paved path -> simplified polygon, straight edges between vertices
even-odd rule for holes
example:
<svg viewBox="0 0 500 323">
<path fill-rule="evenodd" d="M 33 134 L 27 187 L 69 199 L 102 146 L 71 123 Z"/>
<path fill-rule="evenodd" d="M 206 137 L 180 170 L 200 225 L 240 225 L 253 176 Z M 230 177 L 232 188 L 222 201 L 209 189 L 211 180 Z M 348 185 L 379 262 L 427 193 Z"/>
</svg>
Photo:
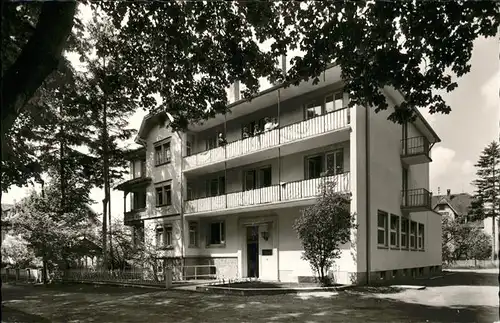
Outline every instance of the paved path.
<svg viewBox="0 0 500 323">
<path fill-rule="evenodd" d="M 246 297 L 214 295 L 181 291 L 163 291 L 121 287 L 77 285 L 69 285 L 44 287 L 2 285 L 2 322 L 312 322 L 492 322 L 498 319 L 497 275 L 492 273 L 458 272 L 440 279 L 436 279 L 418 283 L 430 286 L 424 291 L 409 290 L 397 293 L 383 288 L 358 288 L 341 293 L 323 292 L 295 295 L 253 296 Z"/>
</svg>

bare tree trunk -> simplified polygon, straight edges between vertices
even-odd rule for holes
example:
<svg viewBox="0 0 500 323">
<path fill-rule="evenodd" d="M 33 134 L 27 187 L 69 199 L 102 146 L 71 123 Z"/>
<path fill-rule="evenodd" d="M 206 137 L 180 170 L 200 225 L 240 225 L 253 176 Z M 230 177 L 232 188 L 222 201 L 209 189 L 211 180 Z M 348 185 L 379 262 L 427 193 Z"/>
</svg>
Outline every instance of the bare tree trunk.
<svg viewBox="0 0 500 323">
<path fill-rule="evenodd" d="M 60 191 L 61 195 L 60 208 L 61 215 L 64 214 L 65 210 L 65 159 L 65 145 L 64 141 L 63 110 L 62 105 L 61 105 L 59 110 L 60 114 L 60 120 L 61 122 L 59 139 L 60 149 L 59 163 L 60 171 Z"/>
<path fill-rule="evenodd" d="M 109 245 L 110 253 L 111 265 L 111 269 L 113 269 L 114 252 L 113 251 L 112 232 L 112 228 L 111 209 L 110 190 L 109 177 L 108 175 L 108 198 L 109 196 L 108 205 L 108 210 L 109 230 Z"/>
<path fill-rule="evenodd" d="M 108 203 L 110 202 L 109 171 L 108 141 L 107 116 L 107 110 L 106 93 L 107 89 L 106 84 L 103 85 L 104 90 L 103 115 L 102 142 L 103 156 L 103 166 L 104 188 L 105 197 L 103 201 L 103 260 L 106 260 L 107 256 L 106 249 L 107 229 L 108 211 Z M 103 57 L 103 69 L 105 70 L 106 66 L 105 64 L 105 60 Z M 108 224 L 111 225 L 111 223 Z"/>
<path fill-rule="evenodd" d="M 494 214 L 492 217 L 492 239 L 493 239 L 492 244 L 492 248 L 491 259 L 493 263 L 496 259 L 496 244 L 497 240 L 496 235 L 496 217 Z M 493 207 L 495 207 L 494 205 Z"/>
</svg>

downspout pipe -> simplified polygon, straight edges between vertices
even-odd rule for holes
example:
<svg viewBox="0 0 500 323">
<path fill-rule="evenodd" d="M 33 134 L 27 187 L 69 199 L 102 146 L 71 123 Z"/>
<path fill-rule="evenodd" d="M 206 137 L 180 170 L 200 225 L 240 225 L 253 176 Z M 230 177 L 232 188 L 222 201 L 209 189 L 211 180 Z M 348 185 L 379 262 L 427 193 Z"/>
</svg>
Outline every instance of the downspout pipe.
<svg viewBox="0 0 500 323">
<path fill-rule="evenodd" d="M 371 282 L 370 273 L 371 275 L 371 218 L 370 214 L 371 206 L 371 198 L 370 194 L 371 190 L 370 188 L 371 184 L 370 177 L 370 112 L 370 108 L 365 106 L 365 159 L 366 179 L 366 183 L 365 187 L 366 191 L 366 211 L 365 209 L 366 217 L 366 278 L 366 282 L 368 286 Z"/>
</svg>

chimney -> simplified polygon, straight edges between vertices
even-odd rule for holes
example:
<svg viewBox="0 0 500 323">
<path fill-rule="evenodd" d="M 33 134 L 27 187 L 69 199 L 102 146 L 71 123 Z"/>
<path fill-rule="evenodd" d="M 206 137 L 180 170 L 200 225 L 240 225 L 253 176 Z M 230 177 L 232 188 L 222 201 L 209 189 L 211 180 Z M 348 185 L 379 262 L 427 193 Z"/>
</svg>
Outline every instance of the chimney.
<svg viewBox="0 0 500 323">
<path fill-rule="evenodd" d="M 451 189 L 447 189 L 447 196 L 450 196 L 451 194 Z"/>
<path fill-rule="evenodd" d="M 438 187 L 437 190 L 437 194 L 440 195 L 440 187 Z"/>
<path fill-rule="evenodd" d="M 236 102 L 240 100 L 240 95 L 239 80 L 236 80 L 233 85 L 234 102 Z"/>
</svg>

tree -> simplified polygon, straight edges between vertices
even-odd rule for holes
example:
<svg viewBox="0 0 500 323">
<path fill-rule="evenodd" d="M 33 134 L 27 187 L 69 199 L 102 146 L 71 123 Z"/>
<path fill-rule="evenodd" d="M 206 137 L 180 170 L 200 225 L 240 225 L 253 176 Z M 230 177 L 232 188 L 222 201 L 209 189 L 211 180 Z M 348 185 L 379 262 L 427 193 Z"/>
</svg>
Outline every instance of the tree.
<svg viewBox="0 0 500 323">
<path fill-rule="evenodd" d="M 484 259 L 486 253 L 491 253 L 491 237 L 484 233 L 477 224 L 479 222 L 468 222 L 466 216 L 461 216 L 454 219 L 449 216 L 442 216 L 442 256 L 443 262 L 449 264 L 462 259 Z"/>
<path fill-rule="evenodd" d="M 448 67 L 459 77 L 468 72 L 473 40 L 480 36 L 494 36 L 500 23 L 498 6 L 495 2 L 453 1 L 437 3 L 413 1 L 397 2 L 378 1 L 364 2 L 277 2 L 267 1 L 227 2 L 207 2 L 179 1 L 140 3 L 110 1 L 91 3 L 94 9 L 104 11 L 113 23 L 118 35 L 117 53 L 123 63 L 123 77 L 129 80 L 129 93 L 146 108 L 168 109 L 175 118 L 174 126 L 185 126 L 187 122 L 202 120 L 226 109 L 226 87 L 235 80 L 239 80 L 248 88 L 247 95 L 258 92 L 258 78 L 262 76 L 278 80 L 282 75 L 275 65 L 277 58 L 289 49 L 300 48 L 306 55 L 291 59 L 292 67 L 284 80 L 288 84 L 311 78 L 317 80 L 327 64 L 335 61 L 340 64 L 353 104 L 363 103 L 378 110 L 388 108 L 380 89 L 389 84 L 402 91 L 406 100 L 391 116 L 391 120 L 404 121 L 412 114 L 412 107 L 428 107 L 430 112 L 449 113 L 451 109 L 435 91 L 443 89 L 451 92 L 456 86 L 448 72 Z M 19 35 L 19 39 L 6 37 L 3 45 L 13 47 L 15 42 L 22 44 L 11 56 L 12 63 L 2 75 L 2 93 L 10 93 L 4 104 L 6 113 L 2 115 L 2 134 L 8 130 L 26 102 L 55 67 L 70 33 L 76 8 L 76 2 L 43 3 L 39 16 L 36 28 L 24 33 L 19 32 L 18 4 L 4 5 L 3 23 L 6 33 Z M 268 51 L 261 51 L 256 45 L 267 41 L 272 48 Z M 163 102 L 158 102 L 150 95 L 160 93 Z M 75 25 L 78 32 L 79 21 Z"/>
<path fill-rule="evenodd" d="M 89 209 L 86 198 L 80 198 L 82 187 L 78 186 L 74 187 L 73 183 L 69 183 L 66 198 L 71 199 L 72 203 L 66 204 L 65 210 L 61 213 L 61 193 L 57 177 L 46 187 L 41 195 L 34 191 L 26 198 L 21 201 L 16 209 L 16 215 L 12 222 L 16 233 L 21 235 L 32 249 L 37 257 L 41 257 L 43 264 L 43 274 L 44 282 L 47 282 L 47 270 L 56 266 L 66 266 L 71 263 L 73 259 L 72 246 L 76 240 L 88 233 L 89 219 L 95 219 L 96 215 Z"/>
<path fill-rule="evenodd" d="M 325 285 L 330 284 L 327 272 L 335 261 L 341 254 L 340 246 L 350 241 L 351 234 L 351 230 L 356 228 L 354 216 L 350 212 L 350 196 L 347 194 L 336 193 L 335 189 L 336 183 L 332 182 L 327 182 L 322 185 L 322 192 L 315 204 L 303 210 L 301 216 L 295 221 L 294 226 L 302 243 L 304 250 L 302 257 L 309 262 L 313 270 L 318 274 L 320 282 Z"/>
<path fill-rule="evenodd" d="M 472 182 L 476 188 L 471 205 L 471 212 L 475 219 L 482 220 L 488 218 L 492 218 L 492 248 L 491 259 L 495 260 L 497 256 L 496 251 L 497 242 L 495 241 L 496 234 L 496 230 L 500 230 L 497 226 L 496 218 L 500 215 L 500 145 L 494 141 L 483 150 L 475 167 L 477 168 L 476 174 L 477 179 Z"/>
<path fill-rule="evenodd" d="M 16 234 L 7 233 L 5 238 L 2 242 L 1 250 L 2 256 L 2 266 L 7 265 L 7 264 L 16 268 L 21 268 L 38 267 L 40 263 L 39 259 L 35 255 L 33 251 L 29 246 L 27 241 L 20 236 L 22 235 Z"/>
</svg>

